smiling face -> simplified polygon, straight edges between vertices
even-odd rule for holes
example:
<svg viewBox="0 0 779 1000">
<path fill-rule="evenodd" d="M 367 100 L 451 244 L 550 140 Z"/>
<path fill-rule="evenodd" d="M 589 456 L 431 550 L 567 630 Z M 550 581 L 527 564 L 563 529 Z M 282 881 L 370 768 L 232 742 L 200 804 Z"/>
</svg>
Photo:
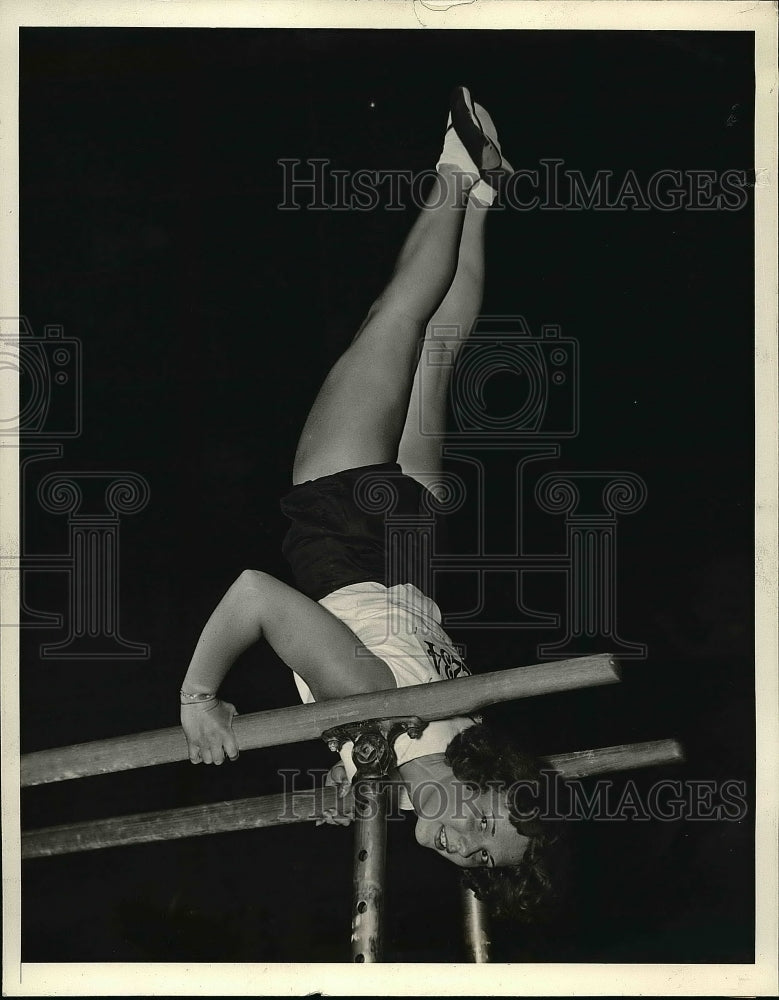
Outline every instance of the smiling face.
<svg viewBox="0 0 779 1000">
<path fill-rule="evenodd" d="M 505 794 L 493 788 L 475 795 L 456 779 L 452 780 L 448 796 L 440 796 L 436 805 L 430 796 L 420 809 L 415 831 L 416 841 L 422 846 L 435 851 L 447 860 L 460 867 L 503 867 L 519 864 L 530 842 L 529 838 L 520 834 L 510 822 Z"/>
</svg>

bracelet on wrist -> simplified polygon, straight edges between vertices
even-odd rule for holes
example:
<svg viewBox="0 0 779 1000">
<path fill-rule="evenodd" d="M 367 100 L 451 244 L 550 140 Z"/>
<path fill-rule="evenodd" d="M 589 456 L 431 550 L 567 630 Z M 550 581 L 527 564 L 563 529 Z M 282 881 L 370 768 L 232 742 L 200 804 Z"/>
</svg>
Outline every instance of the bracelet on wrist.
<svg viewBox="0 0 779 1000">
<path fill-rule="evenodd" d="M 206 693 L 202 692 L 196 693 L 188 693 L 181 690 L 180 693 L 180 703 L 183 705 L 203 703 L 217 699 L 216 693 Z"/>
</svg>

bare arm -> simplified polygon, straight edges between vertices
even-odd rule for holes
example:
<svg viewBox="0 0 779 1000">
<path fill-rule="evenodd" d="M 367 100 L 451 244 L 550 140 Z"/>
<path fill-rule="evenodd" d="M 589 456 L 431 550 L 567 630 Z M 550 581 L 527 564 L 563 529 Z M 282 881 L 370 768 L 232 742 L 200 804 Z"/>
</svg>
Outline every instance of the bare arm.
<svg viewBox="0 0 779 1000">
<path fill-rule="evenodd" d="M 181 688 L 186 693 L 215 693 L 235 660 L 263 636 L 282 660 L 305 680 L 317 701 L 396 687 L 394 677 L 384 661 L 370 653 L 347 626 L 323 607 L 270 575 L 248 569 L 234 582 L 209 619 L 199 639 Z M 191 760 L 221 763 L 225 753 L 232 759 L 239 754 L 230 727 L 235 710 L 232 705 L 218 701 L 182 706 L 182 723 L 189 743 Z"/>
</svg>

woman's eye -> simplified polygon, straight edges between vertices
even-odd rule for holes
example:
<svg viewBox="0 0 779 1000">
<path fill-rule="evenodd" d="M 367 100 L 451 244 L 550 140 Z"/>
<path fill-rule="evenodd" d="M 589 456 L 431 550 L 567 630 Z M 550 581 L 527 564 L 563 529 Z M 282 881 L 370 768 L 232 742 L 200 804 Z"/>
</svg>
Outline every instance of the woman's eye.
<svg viewBox="0 0 779 1000">
<path fill-rule="evenodd" d="M 481 855 L 481 859 L 484 864 L 489 864 L 490 856 L 488 850 L 482 850 Z"/>
<path fill-rule="evenodd" d="M 480 826 L 481 830 L 485 830 L 487 827 L 487 820 L 486 816 L 482 815 L 480 822 Z"/>
</svg>

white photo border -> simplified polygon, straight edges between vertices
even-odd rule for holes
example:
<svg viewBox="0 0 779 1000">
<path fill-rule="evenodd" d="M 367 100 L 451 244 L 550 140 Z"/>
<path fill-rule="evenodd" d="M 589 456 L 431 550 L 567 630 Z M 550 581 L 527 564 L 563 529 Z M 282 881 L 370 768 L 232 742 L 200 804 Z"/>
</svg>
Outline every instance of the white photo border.
<svg viewBox="0 0 779 1000">
<path fill-rule="evenodd" d="M 741 4 L 726 0 L 667 2 L 658 0 L 397 0 L 357 4 L 352 0 L 17 0 L 7 0 L 0 9 L 0 203 L 3 207 L 1 227 L 0 316 L 19 316 L 18 140 L 19 28 L 28 26 L 143 27 L 449 29 L 754 31 L 756 68 L 755 157 L 756 440 L 755 444 L 757 773 L 756 778 L 757 919 L 755 964 L 703 965 L 550 964 L 478 965 L 218 964 L 21 963 L 20 916 L 18 629 L 0 629 L 2 680 L 3 995 L 7 996 L 244 995 L 294 996 L 315 992 L 337 995 L 702 995 L 759 996 L 779 993 L 777 862 L 779 715 L 777 616 L 777 70 L 777 9 L 772 0 Z M 5 560 L 19 552 L 17 449 L 0 447 L 0 552 Z M 18 573 L 0 573 L 0 601 L 18 607 Z M 7 380 L 0 385 L 7 406 L 16 405 L 18 387 Z"/>
</svg>

